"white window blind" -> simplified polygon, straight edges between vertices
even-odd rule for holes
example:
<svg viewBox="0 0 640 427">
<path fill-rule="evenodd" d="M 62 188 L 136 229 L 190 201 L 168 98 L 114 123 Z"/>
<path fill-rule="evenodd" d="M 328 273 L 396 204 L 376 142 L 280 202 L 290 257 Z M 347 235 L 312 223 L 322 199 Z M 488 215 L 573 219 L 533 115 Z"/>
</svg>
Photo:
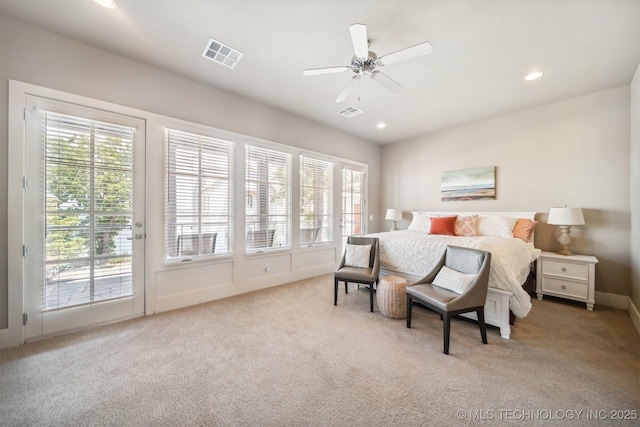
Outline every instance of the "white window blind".
<svg viewBox="0 0 640 427">
<path fill-rule="evenodd" d="M 245 211 L 246 231 L 245 248 L 248 253 L 273 248 L 291 247 L 290 233 L 291 227 L 291 191 L 290 187 L 291 155 L 280 151 L 246 144 L 246 207 Z"/>
<path fill-rule="evenodd" d="M 131 223 L 133 204 L 133 149 L 135 128 L 81 117 L 44 111 L 42 115 L 43 145 L 43 165 L 45 233 L 45 271 L 41 310 L 53 310 L 131 296 L 133 292 L 132 277 Z"/>
<path fill-rule="evenodd" d="M 232 252 L 233 230 L 233 217 L 232 213 L 233 197 L 233 142 L 173 129 L 165 129 L 167 163 L 166 174 L 165 217 L 165 259 L 182 261 L 228 253 Z"/>
<path fill-rule="evenodd" d="M 344 167 L 342 171 L 342 225 L 343 243 L 346 243 L 346 236 L 357 235 L 361 235 L 364 231 L 363 223 L 364 221 L 363 215 L 364 211 L 364 190 L 365 174 L 362 170 L 357 170 Z"/>
<path fill-rule="evenodd" d="M 332 191 L 332 163 L 302 155 L 300 160 L 300 245 L 307 245 L 332 241 L 331 224 L 332 213 L 331 209 Z"/>
</svg>

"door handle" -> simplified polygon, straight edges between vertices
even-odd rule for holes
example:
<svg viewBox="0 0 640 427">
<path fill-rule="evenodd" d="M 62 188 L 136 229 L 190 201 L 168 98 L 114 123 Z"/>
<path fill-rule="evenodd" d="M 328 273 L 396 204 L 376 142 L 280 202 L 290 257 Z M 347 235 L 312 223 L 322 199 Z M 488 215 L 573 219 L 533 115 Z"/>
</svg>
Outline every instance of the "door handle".
<svg viewBox="0 0 640 427">
<path fill-rule="evenodd" d="M 134 239 L 139 240 L 143 238 L 142 234 L 138 233 L 139 234 L 136 234 L 132 237 L 128 237 L 127 240 L 132 240 Z"/>
</svg>

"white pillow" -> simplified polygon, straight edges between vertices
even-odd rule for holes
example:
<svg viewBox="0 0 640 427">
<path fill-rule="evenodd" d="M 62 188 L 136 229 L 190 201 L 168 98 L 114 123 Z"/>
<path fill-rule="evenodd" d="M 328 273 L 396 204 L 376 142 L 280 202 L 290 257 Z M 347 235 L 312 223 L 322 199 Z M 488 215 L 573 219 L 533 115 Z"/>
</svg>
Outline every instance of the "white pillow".
<svg viewBox="0 0 640 427">
<path fill-rule="evenodd" d="M 358 245 L 346 244 L 346 251 L 345 266 L 355 267 L 362 268 L 369 268 L 371 245 Z"/>
<path fill-rule="evenodd" d="M 447 289 L 459 294 L 464 293 L 469 287 L 477 275 L 475 274 L 470 274 L 462 273 L 444 266 L 441 269 L 437 274 L 432 283 L 437 286 Z"/>
<path fill-rule="evenodd" d="M 477 221 L 476 228 L 477 235 L 482 236 L 491 236 L 507 238 L 513 238 L 513 229 L 516 223 L 517 218 L 505 216 L 498 216 L 495 215 L 491 216 L 480 216 Z"/>
<path fill-rule="evenodd" d="M 410 230 L 423 231 L 429 234 L 430 230 L 430 217 L 428 214 L 419 212 L 412 212 L 412 220 L 407 229 Z"/>
</svg>

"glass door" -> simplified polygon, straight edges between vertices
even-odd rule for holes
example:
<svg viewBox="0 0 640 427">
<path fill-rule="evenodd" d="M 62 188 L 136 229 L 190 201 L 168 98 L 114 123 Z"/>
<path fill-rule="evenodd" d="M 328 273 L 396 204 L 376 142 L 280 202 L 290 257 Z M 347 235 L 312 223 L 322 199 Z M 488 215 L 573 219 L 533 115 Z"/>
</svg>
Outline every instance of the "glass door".
<svg viewBox="0 0 640 427">
<path fill-rule="evenodd" d="M 27 315 L 26 334 L 27 339 L 133 316 L 144 312 L 144 120 L 35 97 L 29 97 L 26 142 L 27 158 L 26 239 L 27 243 L 25 301 Z"/>
</svg>

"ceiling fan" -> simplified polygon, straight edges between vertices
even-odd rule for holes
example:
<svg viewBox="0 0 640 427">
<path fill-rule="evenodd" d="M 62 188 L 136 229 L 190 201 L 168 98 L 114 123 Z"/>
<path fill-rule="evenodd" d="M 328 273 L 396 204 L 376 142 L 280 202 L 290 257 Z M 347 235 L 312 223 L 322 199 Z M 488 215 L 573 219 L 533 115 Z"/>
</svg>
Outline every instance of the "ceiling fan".
<svg viewBox="0 0 640 427">
<path fill-rule="evenodd" d="M 370 75 L 372 79 L 392 92 L 398 92 L 402 87 L 400 84 L 377 69 L 381 67 L 402 61 L 415 58 L 430 53 L 432 49 L 432 44 L 428 41 L 379 57 L 373 52 L 369 51 L 366 25 L 362 24 L 352 24 L 349 29 L 355 53 L 351 61 L 351 65 L 325 68 L 309 69 L 303 71 L 303 76 L 310 76 L 323 74 L 336 73 L 351 71 L 355 73 L 337 97 L 335 102 L 342 102 L 346 99 L 358 82 L 363 76 Z"/>
</svg>

